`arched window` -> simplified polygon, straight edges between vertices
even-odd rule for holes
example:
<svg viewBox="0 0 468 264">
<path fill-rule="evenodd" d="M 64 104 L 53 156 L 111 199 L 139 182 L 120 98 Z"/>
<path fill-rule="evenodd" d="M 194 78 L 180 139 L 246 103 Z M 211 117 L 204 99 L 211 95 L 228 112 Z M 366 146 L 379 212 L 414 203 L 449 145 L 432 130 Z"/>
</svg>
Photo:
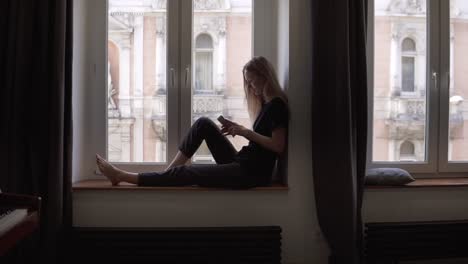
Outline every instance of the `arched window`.
<svg viewBox="0 0 468 264">
<path fill-rule="evenodd" d="M 401 63 L 402 67 L 401 66 L 402 76 L 402 92 L 415 92 L 415 68 L 416 50 L 416 46 L 415 41 L 409 38 L 405 38 L 402 43 L 401 48 L 402 59 Z"/>
<path fill-rule="evenodd" d="M 213 91 L 213 42 L 211 36 L 207 34 L 203 33 L 197 36 L 195 46 L 196 51 L 195 60 L 195 92 L 209 92 Z"/>
<path fill-rule="evenodd" d="M 400 160 L 410 159 L 414 159 L 415 157 L 415 147 L 413 143 L 408 141 L 405 141 L 401 144 L 400 149 Z"/>
</svg>

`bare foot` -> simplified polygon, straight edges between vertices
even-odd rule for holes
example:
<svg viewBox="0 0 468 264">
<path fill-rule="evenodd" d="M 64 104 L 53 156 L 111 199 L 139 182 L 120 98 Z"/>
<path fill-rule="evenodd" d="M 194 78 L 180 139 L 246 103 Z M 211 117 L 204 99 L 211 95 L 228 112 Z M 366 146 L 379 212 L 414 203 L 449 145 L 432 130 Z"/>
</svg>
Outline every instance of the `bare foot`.
<svg viewBox="0 0 468 264">
<path fill-rule="evenodd" d="M 99 169 L 102 173 L 105 176 L 111 181 L 112 185 L 117 185 L 121 182 L 120 177 L 124 172 L 111 164 L 103 158 L 97 154 L 96 155 L 96 162 Z"/>
</svg>

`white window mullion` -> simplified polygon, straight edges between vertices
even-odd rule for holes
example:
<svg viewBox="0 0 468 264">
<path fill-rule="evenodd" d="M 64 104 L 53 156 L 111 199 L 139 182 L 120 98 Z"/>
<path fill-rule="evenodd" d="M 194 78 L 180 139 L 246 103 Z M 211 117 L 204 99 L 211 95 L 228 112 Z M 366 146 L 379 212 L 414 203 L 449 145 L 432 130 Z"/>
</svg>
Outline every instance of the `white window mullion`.
<svg viewBox="0 0 468 264">
<path fill-rule="evenodd" d="M 429 168 L 431 173 L 436 174 L 438 162 L 439 112 L 439 105 L 440 65 L 440 58 L 438 41 L 440 37 L 439 15 L 439 1 L 427 1 L 427 22 L 427 54 L 426 59 L 428 67 L 426 69 L 426 92 L 428 95 L 426 109 L 426 124 L 428 132 L 427 134 L 426 147 Z"/>
<path fill-rule="evenodd" d="M 440 87 L 439 91 L 440 101 L 440 122 L 439 129 L 440 133 L 439 146 L 439 171 L 443 172 L 447 172 L 451 171 L 448 166 L 449 138 L 449 83 L 446 83 L 448 75 L 450 75 L 450 57 L 449 30 L 450 32 L 449 23 L 450 18 L 449 9 L 450 1 L 440 1 L 440 38 L 439 42 L 440 48 Z"/>
<path fill-rule="evenodd" d="M 181 83 L 179 77 L 181 75 L 180 66 L 180 31 L 181 17 L 180 8 L 181 4 L 180 1 L 167 0 L 168 8 L 168 31 L 167 54 L 168 67 L 166 73 L 168 85 L 168 105 L 167 103 L 168 132 L 167 162 L 170 162 L 177 152 L 180 138 L 180 124 L 179 119 L 181 111 L 180 110 L 180 98 L 181 92 L 180 87 Z"/>
<path fill-rule="evenodd" d="M 192 11 L 193 5 L 192 0 L 181 0 L 181 4 L 180 8 L 182 20 L 180 22 L 180 64 L 179 69 L 180 73 L 179 77 L 180 85 L 180 103 L 181 101 L 179 120 L 180 127 L 179 140 L 182 141 L 184 136 L 190 128 L 192 123 L 192 85 L 191 87 L 192 77 L 195 77 L 195 67 L 192 67 L 192 26 L 193 20 Z"/>
</svg>

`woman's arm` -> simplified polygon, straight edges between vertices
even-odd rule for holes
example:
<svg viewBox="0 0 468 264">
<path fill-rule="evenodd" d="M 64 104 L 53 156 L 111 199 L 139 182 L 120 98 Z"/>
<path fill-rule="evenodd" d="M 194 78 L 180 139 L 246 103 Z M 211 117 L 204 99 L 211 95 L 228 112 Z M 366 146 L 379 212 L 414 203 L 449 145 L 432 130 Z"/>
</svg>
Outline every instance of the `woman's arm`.
<svg viewBox="0 0 468 264">
<path fill-rule="evenodd" d="M 227 127 L 223 127 L 222 130 L 223 134 L 225 135 L 229 134 L 233 136 L 238 135 L 245 137 L 245 138 L 258 144 L 265 148 L 277 153 L 280 154 L 284 151 L 286 143 L 286 129 L 281 127 L 276 128 L 272 132 L 272 137 L 267 137 L 255 132 L 240 125 L 236 124 Z"/>
</svg>

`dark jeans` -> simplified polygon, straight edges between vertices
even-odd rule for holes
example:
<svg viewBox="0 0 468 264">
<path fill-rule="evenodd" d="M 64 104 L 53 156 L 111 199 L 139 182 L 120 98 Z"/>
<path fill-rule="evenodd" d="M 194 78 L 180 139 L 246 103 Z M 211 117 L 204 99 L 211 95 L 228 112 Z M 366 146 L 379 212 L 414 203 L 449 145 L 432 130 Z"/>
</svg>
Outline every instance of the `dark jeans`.
<svg viewBox="0 0 468 264">
<path fill-rule="evenodd" d="M 192 157 L 203 141 L 204 139 L 217 164 L 201 165 L 184 165 L 175 167 L 164 172 L 157 172 L 139 173 L 139 178 L 138 185 L 143 186 L 176 186 L 197 185 L 207 187 L 240 188 L 255 187 L 255 180 L 244 173 L 239 163 L 234 160 L 235 156 L 238 153 L 230 142 L 221 132 L 219 128 L 213 121 L 208 118 L 202 117 L 195 122 L 179 147 L 179 150 L 187 157 Z"/>
</svg>

